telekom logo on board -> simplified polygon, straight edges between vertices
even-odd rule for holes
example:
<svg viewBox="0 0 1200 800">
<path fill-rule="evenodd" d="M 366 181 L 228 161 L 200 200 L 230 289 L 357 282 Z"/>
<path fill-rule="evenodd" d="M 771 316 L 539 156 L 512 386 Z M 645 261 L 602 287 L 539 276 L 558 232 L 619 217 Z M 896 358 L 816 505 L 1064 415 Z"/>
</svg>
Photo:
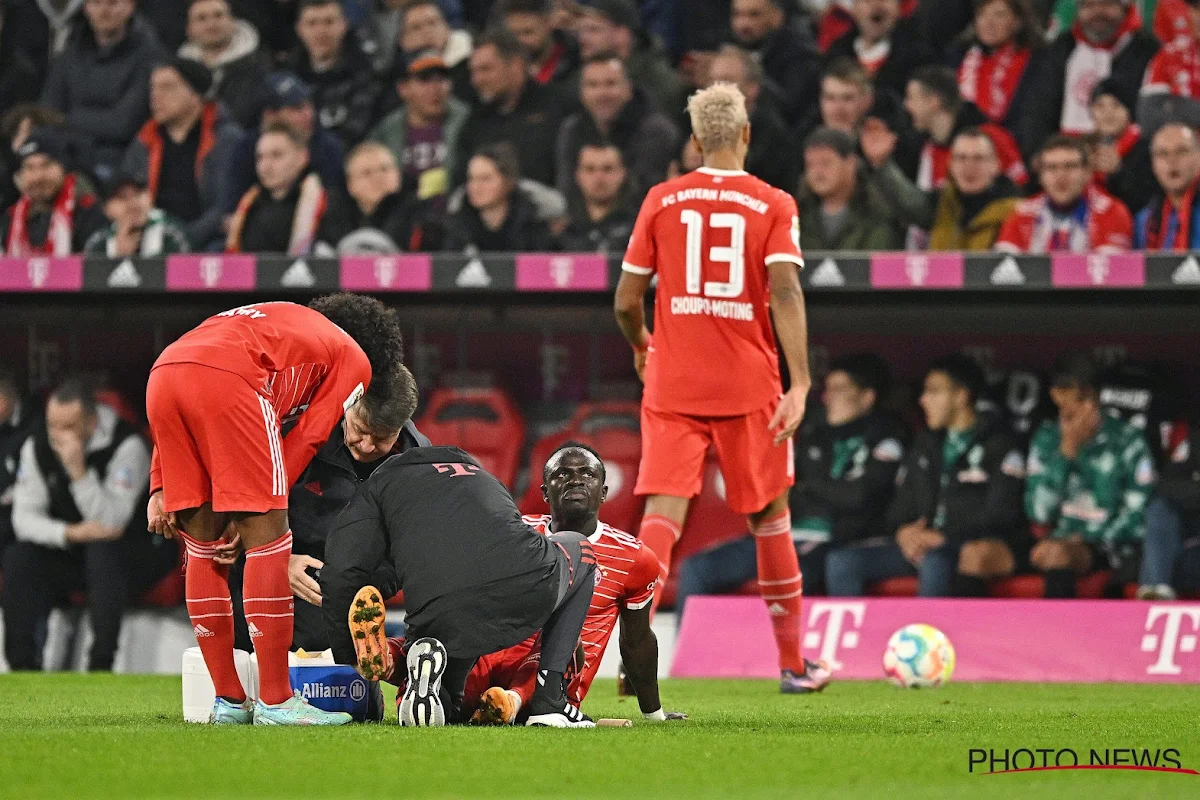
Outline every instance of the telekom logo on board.
<svg viewBox="0 0 1200 800">
<path fill-rule="evenodd" d="M 1195 653 L 1197 646 L 1197 633 L 1200 629 L 1200 606 L 1171 604 L 1151 606 L 1147 614 L 1141 645 L 1142 652 L 1152 653 L 1157 652 L 1157 659 L 1146 668 L 1146 673 L 1152 675 L 1180 675 L 1183 669 L 1176 659 L 1177 654 Z M 1161 633 L 1154 633 L 1161 619 Z M 1189 633 L 1183 630 L 1187 622 Z"/>
<path fill-rule="evenodd" d="M 808 650 L 815 650 L 819 648 L 819 659 L 827 662 L 833 671 L 840 669 L 843 665 L 837 658 L 839 647 L 849 649 L 857 648 L 859 643 L 859 629 L 863 624 L 867 605 L 863 602 L 813 602 L 808 619 L 809 630 L 804 634 L 803 647 Z M 822 617 L 826 621 L 821 625 Z"/>
</svg>

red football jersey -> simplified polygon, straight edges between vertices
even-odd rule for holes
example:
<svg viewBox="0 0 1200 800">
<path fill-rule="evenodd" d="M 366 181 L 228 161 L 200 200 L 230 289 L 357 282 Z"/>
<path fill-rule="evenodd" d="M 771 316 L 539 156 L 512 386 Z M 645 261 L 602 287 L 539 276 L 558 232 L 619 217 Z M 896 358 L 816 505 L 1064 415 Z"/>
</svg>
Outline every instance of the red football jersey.
<svg viewBox="0 0 1200 800">
<path fill-rule="evenodd" d="M 1149 63 L 1141 91 L 1142 95 L 1167 94 L 1190 98 L 1200 97 L 1200 46 L 1194 38 L 1188 36 L 1175 39 L 1162 47 Z"/>
<path fill-rule="evenodd" d="M 270 402 L 285 434 L 282 442 L 283 458 L 289 480 L 299 476 L 347 409 L 361 397 L 370 383 L 372 372 L 368 358 L 352 337 L 317 311 L 295 303 L 273 302 L 241 306 L 213 316 L 167 347 L 156 360 L 155 366 L 180 363 L 200 364 L 238 374 Z M 161 488 L 161 476 L 152 468 L 152 489 Z"/>
<path fill-rule="evenodd" d="M 641 207 L 624 260 L 623 270 L 642 275 L 658 275 L 652 342 L 648 353 L 643 401 L 648 408 L 702 417 L 743 415 L 767 406 L 781 395 L 780 371 L 769 307 L 768 263 L 788 262 L 802 267 L 797 206 L 793 197 L 744 172 L 703 168 L 652 188 Z"/>
<path fill-rule="evenodd" d="M 636 609 L 644 608 L 652 601 L 659 576 L 658 559 L 649 548 L 627 533 L 600 523 L 596 532 L 590 538 L 597 563 L 597 581 L 581 637 L 585 655 L 585 668 L 571 680 L 568 694 L 579 703 L 586 695 L 599 667 L 604 652 L 623 608 Z M 550 533 L 550 515 L 523 517 L 525 523 L 544 535 Z"/>
</svg>

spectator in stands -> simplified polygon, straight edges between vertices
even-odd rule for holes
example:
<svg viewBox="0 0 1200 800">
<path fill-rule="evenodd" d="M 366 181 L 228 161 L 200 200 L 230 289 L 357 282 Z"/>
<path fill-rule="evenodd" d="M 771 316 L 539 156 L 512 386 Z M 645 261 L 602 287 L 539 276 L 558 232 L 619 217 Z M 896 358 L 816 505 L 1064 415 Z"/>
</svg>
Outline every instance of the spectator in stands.
<svg viewBox="0 0 1200 800">
<path fill-rule="evenodd" d="M 348 148 L 361 140 L 376 119 L 383 87 L 374 73 L 372 63 L 357 37 L 352 34 L 339 0 L 300 0 L 297 32 L 301 43 L 289 60 L 287 67 L 310 86 L 319 122 L 325 129 L 338 136 Z"/>
<path fill-rule="evenodd" d="M 986 383 L 981 366 L 965 355 L 953 355 L 937 360 L 928 371 L 920 400 L 928 430 L 917 437 L 899 473 L 894 498 L 888 513 L 888 529 L 895 532 L 895 541 L 871 542 L 832 551 L 827 558 L 827 580 L 831 595 L 860 596 L 867 583 L 891 577 L 918 574 L 920 596 L 939 597 L 962 593 L 984 595 L 982 580 L 1011 574 L 1027 546 L 1022 510 L 1024 457 L 1000 417 L 977 413 L 976 402 Z"/>
<path fill-rule="evenodd" d="M 611 142 L 621 149 L 623 160 L 641 196 L 664 179 L 670 164 L 678 151 L 680 133 L 673 121 L 657 109 L 644 90 L 634 87 L 622 61 L 613 54 L 600 53 L 587 58 L 580 76 L 581 110 L 564 120 L 557 137 L 558 189 L 565 195 L 570 193 L 580 149 L 587 143 Z"/>
<path fill-rule="evenodd" d="M 24 443 L 41 424 L 40 405 L 31 398 L 24 397 L 14 373 L 0 368 L 0 566 L 2 566 L 4 553 L 13 539 L 12 514 L 20 451 Z"/>
<path fill-rule="evenodd" d="M 916 18 L 901 18 L 899 0 L 853 0 L 852 13 L 855 19 L 855 27 L 833 43 L 825 54 L 827 61 L 842 57 L 848 57 L 857 61 L 872 78 L 876 90 L 886 90 L 903 97 L 909 79 L 916 67 L 933 62 L 936 57 L 919 36 Z"/>
<path fill-rule="evenodd" d="M 1079 0 L 1076 25 L 1059 35 L 1050 46 L 1035 75 L 1031 93 L 1026 104 L 1019 138 L 1027 154 L 1038 151 L 1049 137 L 1058 132 L 1070 135 L 1092 133 L 1093 125 L 1087 106 L 1096 83 L 1110 76 L 1133 92 L 1140 85 L 1148 64 L 1160 46 L 1152 34 L 1141 29 L 1141 19 L 1135 4 L 1127 0 Z"/>
<path fill-rule="evenodd" d="M 242 132 L 227 116 L 223 106 L 204 99 L 211 86 L 211 75 L 202 63 L 177 57 L 157 67 L 151 74 L 151 118 L 143 127 L 125 153 L 122 170 L 128 175 L 142 176 L 147 183 L 152 206 L 187 224 L 186 238 L 199 251 L 221 241 L 225 213 L 223 202 L 230 163 Z"/>
<path fill-rule="evenodd" d="M 399 45 L 399 39 L 404 28 L 404 15 L 408 0 L 377 0 L 371 9 L 367 20 L 362 29 L 365 46 L 372 55 L 373 65 L 377 74 L 386 75 L 392 70 Z"/>
<path fill-rule="evenodd" d="M 516 148 L 504 141 L 485 146 L 469 160 L 466 187 L 466 203 L 447 220 L 445 250 L 466 252 L 469 248 L 482 252 L 538 252 L 550 249 L 551 237 L 549 227 L 537 217 L 536 208 L 525 192 L 518 190 L 520 168 Z"/>
<path fill-rule="evenodd" d="M 47 127 L 63 132 L 65 118 L 60 112 L 30 103 L 23 103 L 10 108 L 0 119 L 0 208 L 7 209 L 19 199 L 20 193 L 15 183 L 15 174 L 19 166 L 18 151 L 34 128 Z M 0 240 L 0 248 L 4 244 Z"/>
<path fill-rule="evenodd" d="M 135 0 L 86 0 L 83 12 L 88 24 L 78 26 L 62 53 L 53 60 L 40 102 L 64 113 L 73 136 L 83 147 L 83 159 L 101 180 L 111 176 L 119 166 L 124 150 L 149 115 L 149 79 L 151 70 L 163 55 L 157 40 L 148 24 L 135 15 Z"/>
<path fill-rule="evenodd" d="M 1044 36 L 1030 0 L 974 0 L 974 22 L 966 42 L 951 49 L 951 60 L 957 67 L 959 94 L 963 100 L 976 106 L 989 122 L 1014 132 L 1018 130 L 1025 104 L 1038 71 Z"/>
<path fill-rule="evenodd" d="M 812 105 L 818 96 L 820 56 L 809 27 L 798 16 L 789 20 L 784 0 L 731 0 L 731 29 L 735 43 L 753 53 L 766 77 L 766 86 L 781 104 L 784 115 L 793 124 Z"/>
<path fill-rule="evenodd" d="M 257 144 L 263 130 L 277 123 L 286 124 L 301 134 L 307 144 L 311 168 L 319 176 L 324 187 L 330 191 L 344 190 L 344 148 L 339 138 L 323 128 L 318 122 L 309 87 L 291 72 L 274 72 L 267 78 L 267 100 L 259 129 L 245 132 L 238 143 L 233 156 L 225 201 L 226 210 L 231 213 L 246 192 L 256 181 L 255 169 Z"/>
<path fill-rule="evenodd" d="M 1043 423 L 1032 440 L 1028 461 L 1025 506 L 1038 540 L 1030 555 L 1032 567 L 1045 575 L 1045 596 L 1053 598 L 1074 597 L 1076 577 L 1101 569 L 1114 569 L 1132 579 L 1133 562 L 1145 532 L 1144 514 L 1155 482 L 1155 466 L 1143 434 L 1130 424 L 1100 411 L 1096 365 L 1084 356 L 1063 357 L 1055 366 L 1050 395 L 1058 409 L 1058 421 Z"/>
<path fill-rule="evenodd" d="M 875 184 L 903 222 L 928 232 L 926 249 L 936 251 L 988 251 L 993 248 L 1003 225 L 1020 201 L 1020 190 L 1001 172 L 994 139 L 979 128 L 970 127 L 959 130 L 951 140 L 948 178 L 939 191 L 922 192 L 889 157 L 896 136 L 880 124 L 865 126 L 861 140 L 862 148 L 869 163 L 876 167 L 874 172 Z"/>
<path fill-rule="evenodd" d="M 67 144 L 62 134 L 51 128 L 39 128 L 32 131 L 17 151 L 19 161 L 16 182 L 22 196 L 6 213 L 2 240 L 5 254 L 13 257 L 50 256 L 65 256 L 80 252 L 90 235 L 106 223 L 93 194 L 78 187 L 78 178 L 67 171 Z"/>
<path fill-rule="evenodd" d="M 794 156 L 797 144 L 773 97 L 764 92 L 764 76 L 762 67 L 752 54 L 738 46 L 726 45 L 718 52 L 709 69 L 709 77 L 712 82 L 722 81 L 736 84 L 745 96 L 752 132 L 745 168 L 753 175 L 790 194 L 796 191 L 800 164 Z"/>
<path fill-rule="evenodd" d="M 35 633 L 55 602 L 64 602 L 69 592 L 85 590 L 93 638 L 88 666 L 91 671 L 111 671 L 125 606 L 177 564 L 176 544 L 148 535 L 142 512 L 148 497 L 150 453 L 146 443 L 133 425 L 119 418 L 110 407 L 97 404 L 92 388 L 74 378 L 60 385 L 47 400 L 45 426 L 25 441 L 20 453 L 20 470 L 15 489 L 13 519 L 16 542 L 5 553 L 3 599 L 7 659 L 12 670 L 36 670 L 42 667 L 42 653 L 35 643 Z"/>
<path fill-rule="evenodd" d="M 901 243 L 895 223 L 887 207 L 868 185 L 861 170 L 854 139 L 845 132 L 828 128 L 818 128 L 806 141 L 804 149 L 804 185 L 799 194 L 800 234 L 803 249 L 825 251 L 868 251 L 897 249 Z"/>
<path fill-rule="evenodd" d="M 368 141 L 356 146 L 348 156 L 346 165 L 348 198 L 337 197 L 332 200 L 328 212 L 322 217 L 317 240 L 335 249 L 348 236 L 361 229 L 372 229 L 385 235 L 392 244 L 391 252 L 405 252 L 440 249 L 440 226 L 435 220 L 435 214 L 428 201 L 421 201 L 413 193 L 401 191 L 405 179 L 390 149 L 376 142 Z"/>
<path fill-rule="evenodd" d="M 27 49 L 27 45 L 16 38 L 22 32 L 18 29 L 12 29 L 6 24 L 9 16 L 8 6 L 0 3 L 0 108 L 7 109 L 17 104 L 33 101 L 38 97 L 43 76 L 36 60 Z"/>
<path fill-rule="evenodd" d="M 1151 143 L 1153 173 L 1162 191 L 1151 199 L 1148 206 L 1139 212 L 1135 220 L 1134 247 L 1140 250 L 1162 250 L 1178 252 L 1200 249 L 1200 206 L 1195 203 L 1197 185 L 1200 181 L 1200 147 L 1195 130 L 1186 124 L 1169 123 L 1159 128 Z"/>
<path fill-rule="evenodd" d="M 84 255 L 112 258 L 143 257 L 157 257 L 191 251 L 184 224 L 153 205 L 152 195 L 142 174 L 121 172 L 112 182 L 107 194 L 104 211 L 111 224 L 91 235 L 84 247 Z"/>
<path fill-rule="evenodd" d="M 179 57 L 200 62 L 211 71 L 213 85 L 206 99 L 217 100 L 225 106 L 234 121 L 244 129 L 256 125 L 264 102 L 264 83 L 270 68 L 268 59 L 260 49 L 260 34 L 250 23 L 235 17 L 231 11 L 230 0 L 190 0 L 187 17 L 187 40 L 178 51 Z"/>
<path fill-rule="evenodd" d="M 432 200 L 441 209 L 450 188 L 450 175 L 454 173 L 459 139 L 471 110 L 463 101 L 452 96 L 449 69 L 440 55 L 434 50 L 411 55 L 397 84 L 397 91 L 404 104 L 379 122 L 369 133 L 368 138 L 389 148 L 402 171 L 404 184 L 414 188 L 419 200 Z"/>
<path fill-rule="evenodd" d="M 455 185 L 463 183 L 468 160 L 485 145 L 505 141 L 513 145 L 518 154 L 521 174 L 547 185 L 555 184 L 555 142 L 561 121 L 570 110 L 555 89 L 535 83 L 528 75 L 528 56 L 520 41 L 504 28 L 483 35 L 471 57 L 471 81 L 482 103 L 470 113 L 461 135 L 456 163 Z"/>
<path fill-rule="evenodd" d="M 884 519 L 908 436 L 901 423 L 880 408 L 891 381 L 886 362 L 873 354 L 851 354 L 831 361 L 822 398 L 825 409 L 824 420 L 813 414 L 802 426 L 795 455 L 796 482 L 789 495 L 793 538 L 801 563 L 806 593 L 822 594 L 826 589 L 826 559 L 831 547 L 845 548 L 865 542 L 879 542 L 885 536 Z M 746 536 L 688 558 L 680 567 L 676 608 L 682 609 L 689 596 L 732 591 L 757 575 L 754 537 Z"/>
<path fill-rule="evenodd" d="M 1193 126 L 1200 125 L 1200 4 L 1195 0 L 1184 0 L 1183 7 L 1186 11 L 1187 26 L 1171 39 L 1163 39 L 1163 46 L 1151 61 L 1147 69 L 1137 106 L 1137 118 L 1146 135 L 1150 136 L 1166 121 L 1185 122 Z"/>
<path fill-rule="evenodd" d="M 975 127 L 985 132 L 993 141 L 1003 174 L 1018 186 L 1024 185 L 1028 179 L 1020 151 L 1011 134 L 1003 128 L 989 122 L 976 106 L 959 98 L 957 77 L 950 68 L 939 66 L 921 66 L 914 71 L 907 87 L 904 105 L 912 120 L 913 128 L 926 137 L 918 165 L 917 186 L 926 191 L 940 189 L 947 180 L 950 157 L 950 144 L 955 132 L 970 127 Z"/>
<path fill-rule="evenodd" d="M 440 53 L 449 69 L 455 96 L 466 101 L 474 101 L 476 97 L 471 82 L 469 63 L 473 48 L 471 35 L 464 30 L 452 30 L 437 0 L 413 0 L 405 5 L 404 18 L 400 40 L 401 56 L 432 50 Z"/>
<path fill-rule="evenodd" d="M 1002 228 L 996 244 L 996 250 L 1014 253 L 1045 253 L 1059 251 L 1085 253 L 1090 251 L 1117 252 L 1128 250 L 1132 243 L 1132 217 L 1123 204 L 1091 182 L 1089 156 L 1086 145 L 1078 138 L 1059 136 L 1046 141 L 1037 160 L 1039 181 L 1045 192 L 1018 204 Z"/>
<path fill-rule="evenodd" d="M 1138 600 L 1175 600 L 1178 595 L 1200 592 L 1200 429 L 1193 425 L 1181 425 L 1176 429 L 1157 488 L 1157 495 L 1145 511 L 1146 532 L 1139 577 Z"/>
<path fill-rule="evenodd" d="M 642 28 L 638 10 L 630 0 L 595 0 L 579 7 L 581 15 L 577 26 L 581 55 L 585 60 L 602 53 L 614 52 L 625 62 L 626 74 L 637 77 L 637 85 L 651 96 L 660 110 L 670 115 L 681 112 L 685 107 L 687 94 L 680 76 L 673 70 L 663 47 Z"/>
<path fill-rule="evenodd" d="M 597 252 L 622 256 L 627 245 L 637 213 L 637 197 L 626 170 L 620 149 L 611 143 L 586 143 L 579 149 L 573 183 L 567 195 L 569 222 L 559 239 L 560 249 L 569 252 Z"/>
<path fill-rule="evenodd" d="M 272 123 L 261 133 L 256 148 L 256 172 L 259 180 L 242 198 L 230 222 L 225 252 L 284 253 L 294 256 L 308 255 L 314 243 L 317 230 L 326 208 L 326 191 L 319 176 L 310 170 L 308 146 L 301 134 L 285 123 Z"/>
<path fill-rule="evenodd" d="M 856 137 L 863 122 L 875 103 L 874 87 L 865 69 L 854 58 L 842 57 L 830 60 L 823 70 L 820 85 L 819 103 L 796 127 L 797 133 L 803 138 L 820 126 L 841 130 Z"/>
<path fill-rule="evenodd" d="M 1095 130 L 1087 139 L 1092 148 L 1090 158 L 1093 168 L 1093 182 L 1123 202 L 1132 213 L 1143 208 L 1156 188 L 1152 172 L 1148 138 L 1143 136 L 1140 127 L 1131 121 L 1128 93 L 1114 80 L 1110 78 L 1100 82 L 1093 92 L 1089 109 Z"/>
<path fill-rule="evenodd" d="M 505 27 L 519 39 L 526 49 L 530 62 L 530 76 L 536 83 L 544 85 L 553 84 L 560 86 L 565 95 L 573 96 L 577 90 L 581 61 L 578 42 L 564 30 L 555 28 L 553 22 L 554 8 L 552 0 L 501 0 L 499 6 L 500 16 Z"/>
<path fill-rule="evenodd" d="M 39 85 L 46 74 L 50 62 L 64 50 L 71 35 L 78 25 L 85 0 L 26 0 L 19 3 L 6 2 L 8 9 L 6 23 L 23 48 L 32 58 L 38 69 Z"/>
</svg>

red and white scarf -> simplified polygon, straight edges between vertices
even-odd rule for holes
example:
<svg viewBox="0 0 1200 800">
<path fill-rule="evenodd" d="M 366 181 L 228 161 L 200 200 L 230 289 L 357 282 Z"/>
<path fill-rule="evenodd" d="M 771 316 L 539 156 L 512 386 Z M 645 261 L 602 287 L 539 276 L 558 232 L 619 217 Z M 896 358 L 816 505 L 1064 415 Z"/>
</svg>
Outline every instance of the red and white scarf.
<svg viewBox="0 0 1200 800">
<path fill-rule="evenodd" d="M 1130 6 L 1126 18 L 1110 41 L 1103 44 L 1093 44 L 1084 38 L 1080 25 L 1077 21 L 1072 31 L 1076 44 L 1067 61 L 1065 88 L 1060 123 L 1061 132 L 1071 135 L 1079 135 L 1093 132 L 1094 125 L 1089 112 L 1091 95 L 1096 85 L 1111 74 L 1112 61 L 1142 26 L 1141 16 L 1135 6 Z"/>
<path fill-rule="evenodd" d="M 959 88 L 963 99 L 973 103 L 994 123 L 1002 124 L 1008 113 L 1030 58 L 1030 50 L 1009 42 L 987 54 L 978 42 L 969 49 L 959 69 Z"/>
<path fill-rule="evenodd" d="M 317 229 L 326 209 L 327 200 L 325 191 L 316 173 L 310 173 L 302 181 L 294 215 L 287 254 L 294 256 L 308 255 L 311 251 Z M 261 186 L 255 185 L 243 196 L 232 218 L 226 245 L 226 252 L 234 253 L 241 252 L 242 234 L 248 213 L 263 191 Z"/>
<path fill-rule="evenodd" d="M 67 175 L 59 193 L 54 200 L 49 226 L 44 243 L 39 246 L 33 245 L 29 239 L 28 225 L 33 203 L 27 195 L 23 195 L 13 209 L 8 239 L 4 246 L 6 254 L 13 257 L 50 256 L 67 256 L 71 254 L 73 233 L 73 216 L 76 205 L 75 180 L 74 175 Z"/>
<path fill-rule="evenodd" d="M 1192 184 L 1177 207 L 1167 197 L 1163 198 L 1156 219 L 1153 208 L 1151 210 L 1145 237 L 1145 249 L 1152 250 L 1187 251 L 1190 247 L 1192 210 L 1198 185 Z M 1165 241 L 1170 225 L 1172 210 L 1176 215 L 1176 228 L 1174 241 Z"/>
</svg>

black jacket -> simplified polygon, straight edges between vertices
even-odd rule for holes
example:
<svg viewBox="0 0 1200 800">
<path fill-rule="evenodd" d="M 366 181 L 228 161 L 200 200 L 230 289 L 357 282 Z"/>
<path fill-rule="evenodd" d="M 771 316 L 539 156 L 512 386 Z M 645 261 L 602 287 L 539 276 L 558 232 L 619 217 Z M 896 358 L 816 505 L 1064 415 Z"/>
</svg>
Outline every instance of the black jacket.
<svg viewBox="0 0 1200 800">
<path fill-rule="evenodd" d="M 348 33 L 344 40 L 341 54 L 332 68 L 322 72 L 314 71 L 306 50 L 302 46 L 297 48 L 289 60 L 288 68 L 312 88 L 314 105 L 320 125 L 339 137 L 348 149 L 361 141 L 377 120 L 384 85 L 375 75 L 370 57 L 364 52 L 358 39 L 353 33 Z"/>
<path fill-rule="evenodd" d="M 552 248 L 552 239 L 548 226 L 538 218 L 534 204 L 520 189 L 512 191 L 509 213 L 502 226 L 494 231 L 487 228 L 477 210 L 464 200 L 462 207 L 447 220 L 443 249 L 449 251 L 464 251 L 471 247 L 483 252 L 545 252 Z"/>
<path fill-rule="evenodd" d="M 756 49 L 766 77 L 768 89 L 773 92 L 782 103 L 783 115 L 793 123 L 807 110 L 818 102 L 821 57 L 813 35 L 800 18 L 794 18 L 775 31 L 769 34 Z"/>
<path fill-rule="evenodd" d="M 288 514 L 293 536 L 293 553 L 307 555 L 324 561 L 325 543 L 338 515 L 350 502 L 365 479 L 360 478 L 354 461 L 344 445 L 343 423 L 339 423 L 323 446 L 319 449 L 289 493 Z M 392 455 L 403 453 L 413 448 L 431 446 L 429 441 L 409 420 L 405 425 L 393 450 Z"/>
<path fill-rule="evenodd" d="M 935 62 L 935 55 L 920 37 L 918 22 L 914 17 L 899 20 L 890 39 L 891 48 L 888 56 L 880 66 L 874 76 L 874 84 L 877 90 L 886 89 L 899 97 L 904 98 L 909 77 L 916 67 Z M 854 43 L 859 34 L 856 25 L 852 30 L 832 43 L 825 55 L 826 65 L 839 57 L 847 57 L 856 62 L 857 58 Z"/>
<path fill-rule="evenodd" d="M 437 251 L 441 244 L 441 225 L 429 203 L 422 202 L 402 190 L 385 198 L 372 214 L 364 214 L 353 199 L 339 192 L 333 196 L 318 228 L 317 239 L 336 249 L 342 239 L 355 231 L 365 228 L 377 229 L 387 235 L 403 252 Z"/>
<path fill-rule="evenodd" d="M 764 95 L 759 101 L 750 115 L 752 134 L 746 160 L 746 171 L 789 194 L 795 194 L 798 190 L 803 154 L 801 147 L 773 101 Z"/>
<path fill-rule="evenodd" d="M 505 487 L 460 449 L 448 447 L 422 447 L 388 459 L 373 473 L 339 517 L 326 543 L 324 566 L 321 573 L 322 604 L 336 661 L 353 664 L 354 652 L 345 620 L 355 593 L 384 562 L 393 564 L 405 597 L 407 635 L 439 638 L 452 658 L 473 658 L 517 644 L 541 627 L 556 607 L 558 584 L 558 559 L 551 541 L 523 523 L 519 511 Z"/>
<path fill-rule="evenodd" d="M 584 210 L 579 213 L 572 212 L 570 220 L 565 230 L 559 235 L 558 249 L 565 252 L 594 252 L 609 255 L 622 255 L 627 247 L 636 217 L 636 212 L 620 206 L 598 222 L 592 222 Z"/>
<path fill-rule="evenodd" d="M 455 161 L 454 186 L 464 184 L 469 160 L 484 145 L 507 140 L 517 149 L 521 175 L 549 186 L 555 185 L 555 147 L 559 128 L 564 117 L 573 111 L 577 103 L 555 87 L 538 85 L 531 80 L 526 82 L 516 106 L 510 113 L 504 113 L 496 103 L 475 106 L 466 122 L 458 143 L 458 157 Z"/>
<path fill-rule="evenodd" d="M 1017 136 L 1027 158 L 1031 157 L 1050 136 L 1058 132 L 1060 128 L 1066 82 L 1066 67 L 1077 44 L 1073 31 L 1067 30 L 1058 36 L 1035 66 L 1030 66 L 1032 89 L 1019 122 Z M 1160 47 L 1158 40 L 1150 33 L 1137 29 L 1129 41 L 1112 59 L 1110 77 L 1123 87 L 1128 87 L 1127 94 L 1135 97 L 1149 63 Z"/>
<path fill-rule="evenodd" d="M 1015 438 L 998 417 L 980 415 L 973 439 L 957 462 L 949 470 L 948 485 L 942 489 L 944 431 L 926 431 L 918 435 L 898 477 L 895 495 L 887 517 L 890 531 L 922 518 L 933 528 L 939 504 L 944 504 L 945 520 L 940 530 L 952 545 L 986 537 L 1004 539 L 1017 551 L 1029 540 L 1024 514 L 1024 455 Z"/>
<path fill-rule="evenodd" d="M 41 404 L 30 396 L 20 400 L 19 411 L 6 422 L 0 424 L 0 555 L 12 537 L 12 499 L 11 490 L 15 482 L 20 460 L 20 451 L 25 442 L 42 424 Z"/>
<path fill-rule="evenodd" d="M 1200 426 L 1180 422 L 1176 427 L 1168 458 L 1162 468 L 1157 489 L 1159 497 L 1169 503 L 1187 519 L 1194 522 L 1200 519 Z"/>
<path fill-rule="evenodd" d="M 796 450 L 796 482 L 789 495 L 789 505 L 794 522 L 813 517 L 829 519 L 831 525 L 831 543 L 839 546 L 875 536 L 886 535 L 885 516 L 903 454 L 908 432 L 897 419 L 881 412 L 872 412 L 862 418 L 837 426 L 820 423 L 800 436 Z"/>
</svg>

